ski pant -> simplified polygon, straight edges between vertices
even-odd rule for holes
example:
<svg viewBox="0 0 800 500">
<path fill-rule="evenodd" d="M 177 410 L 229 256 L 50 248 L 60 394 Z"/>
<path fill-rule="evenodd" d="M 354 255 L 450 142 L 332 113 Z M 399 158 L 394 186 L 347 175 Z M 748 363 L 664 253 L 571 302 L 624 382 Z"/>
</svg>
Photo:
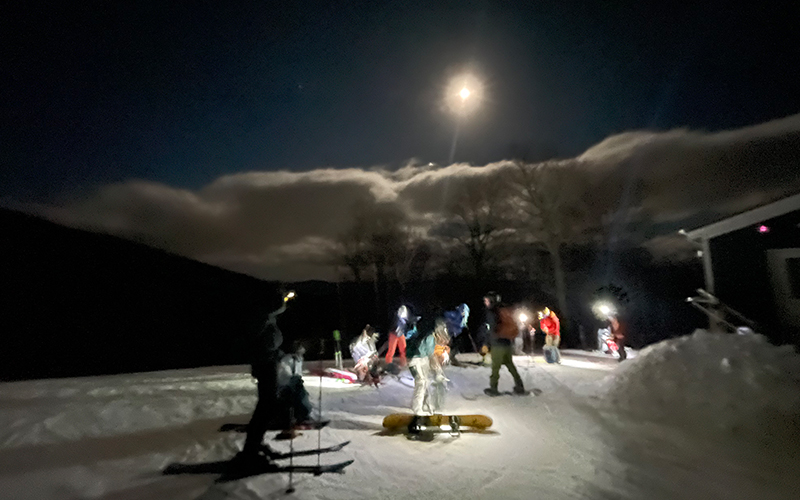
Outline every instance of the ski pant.
<svg viewBox="0 0 800 500">
<path fill-rule="evenodd" d="M 274 377 L 270 375 L 260 378 L 257 385 L 258 391 L 258 399 L 257 404 L 247 428 L 247 434 L 243 450 L 243 453 L 257 453 L 261 448 L 265 432 L 268 430 L 274 418 L 278 406 L 277 389 L 277 372 Z"/>
<path fill-rule="evenodd" d="M 560 335 L 555 335 L 547 334 L 545 340 L 545 349 L 550 349 L 555 355 L 555 361 L 560 363 L 561 359 L 559 347 L 560 343 Z"/>
<path fill-rule="evenodd" d="M 614 339 L 618 346 L 619 361 L 623 361 L 626 360 L 627 356 L 627 352 L 625 350 L 625 339 L 623 338 L 616 338 Z"/>
<path fill-rule="evenodd" d="M 523 352 L 526 354 L 532 354 L 533 350 L 533 337 L 530 331 L 526 328 L 522 331 L 523 347 Z"/>
<path fill-rule="evenodd" d="M 414 389 L 412 397 L 411 407 L 413 415 L 424 415 L 424 407 L 427 397 L 427 393 L 430 382 L 431 371 L 430 368 L 430 362 L 428 358 L 417 357 L 411 359 L 409 366 L 409 370 L 414 378 Z"/>
<path fill-rule="evenodd" d="M 443 407 L 446 388 L 446 380 L 443 369 L 434 359 L 426 357 L 417 357 L 410 360 L 409 365 L 409 369 L 415 381 L 414 391 L 412 397 L 412 402 L 411 407 L 413 415 L 423 415 L 426 413 L 425 408 L 427 405 L 432 413 L 440 413 Z M 432 389 L 432 396 L 429 400 L 428 395 L 429 388 Z"/>
<path fill-rule="evenodd" d="M 492 363 L 492 368 L 490 378 L 490 389 L 497 390 L 499 378 L 499 371 L 502 366 L 506 366 L 509 372 L 513 377 L 515 385 L 515 389 L 523 390 L 524 388 L 522 380 L 513 362 L 513 347 L 510 343 L 496 343 L 492 345 L 491 355 Z"/>
<path fill-rule="evenodd" d="M 388 348 L 386 356 L 386 363 L 391 365 L 394 355 L 396 349 L 399 349 L 401 365 L 407 365 L 406 352 L 406 340 L 404 336 L 393 333 L 390 333 L 388 339 Z"/>
<path fill-rule="evenodd" d="M 443 367 L 434 357 L 430 357 L 430 366 L 433 379 L 431 383 L 431 410 L 435 413 L 441 413 L 444 403 L 446 388 L 446 384 L 447 380 L 445 376 Z"/>
</svg>

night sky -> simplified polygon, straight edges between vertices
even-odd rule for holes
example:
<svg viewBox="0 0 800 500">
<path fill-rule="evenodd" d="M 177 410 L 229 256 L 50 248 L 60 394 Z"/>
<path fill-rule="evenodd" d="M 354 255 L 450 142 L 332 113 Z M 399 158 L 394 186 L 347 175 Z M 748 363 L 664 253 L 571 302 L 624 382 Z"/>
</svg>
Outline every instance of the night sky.
<svg viewBox="0 0 800 500">
<path fill-rule="evenodd" d="M 134 177 L 196 188 L 227 172 L 400 164 L 410 158 L 446 163 L 455 120 L 439 106 L 448 73 L 472 67 L 487 83 L 487 102 L 463 126 L 456 160 L 480 164 L 522 154 L 535 159 L 576 155 L 611 134 L 631 129 L 684 127 L 717 130 L 758 123 L 800 112 L 798 3 L 763 2 L 733 9 L 724 2 L 701 2 L 707 6 L 689 7 L 678 2 L 114 2 L 93 4 L 18 2 L 3 14 L 2 139 L 2 194 L 21 200 L 44 199 L 75 189 Z"/>
<path fill-rule="evenodd" d="M 330 238 L 335 229 L 311 227 L 289 238 L 286 227 L 259 226 L 252 221 L 266 210 L 281 211 L 252 193 L 259 188 L 306 184 L 338 186 L 335 200 L 313 191 L 317 207 L 297 207 L 295 227 L 349 203 L 341 186 L 371 185 L 371 193 L 410 189 L 390 173 L 406 164 L 447 166 L 457 118 L 442 105 L 450 77 L 468 70 L 484 82 L 484 102 L 462 121 L 454 161 L 479 166 L 518 156 L 531 161 L 577 157 L 615 134 L 635 130 L 669 131 L 675 129 L 701 134 L 757 125 L 800 113 L 800 36 L 796 25 L 800 12 L 798 2 L 765 2 L 733 8 L 728 2 L 570 2 L 171 2 L 18 2 L 4 10 L 0 23 L 4 34 L 0 80 L 0 202 L 73 225 L 113 233 L 257 276 L 267 260 L 274 264 L 316 238 Z M 648 150 L 655 162 L 665 162 L 653 183 L 674 181 L 666 174 L 682 165 L 701 165 Z M 800 124 L 791 120 L 756 135 L 795 140 Z M 256 230 L 283 236 L 277 240 L 224 247 L 220 241 L 239 241 Z M 685 136 L 692 158 L 704 158 L 702 139 L 718 144 L 718 136 Z M 783 143 L 781 162 L 794 157 L 797 142 Z M 739 170 L 751 171 L 759 158 L 752 152 Z M 736 194 L 744 196 L 751 177 L 740 176 Z M 223 225 L 219 216 L 236 206 L 239 214 Z M 663 135 L 663 151 L 672 152 L 674 135 Z M 327 168 L 351 170 L 339 178 L 330 177 Z M 766 179 L 778 185 L 784 165 Z M 377 168 L 387 172 L 380 179 L 369 177 Z M 730 147 L 742 151 L 738 134 Z M 298 173 L 289 180 L 273 172 Z M 338 215 L 338 230 L 345 226 L 344 214 Z M 271 244 L 288 246 L 262 253 Z M 280 187 L 281 196 L 296 200 Z M 641 145 L 632 139 L 630 152 Z"/>
</svg>

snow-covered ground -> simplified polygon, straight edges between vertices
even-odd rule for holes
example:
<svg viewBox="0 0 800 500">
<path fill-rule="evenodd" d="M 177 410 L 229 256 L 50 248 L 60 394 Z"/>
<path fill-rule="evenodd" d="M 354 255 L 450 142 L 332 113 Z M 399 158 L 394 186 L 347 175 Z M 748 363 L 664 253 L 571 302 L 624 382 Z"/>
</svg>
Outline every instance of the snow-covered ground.
<svg viewBox="0 0 800 500">
<path fill-rule="evenodd" d="M 432 442 L 409 441 L 403 435 L 380 435 L 382 418 L 392 412 L 407 412 L 412 390 L 410 378 L 390 379 L 379 389 L 344 384 L 327 378 L 322 380 L 322 413 L 333 422 L 320 433 L 308 431 L 294 441 L 295 450 L 352 440 L 341 452 L 322 455 L 322 464 L 355 458 L 344 475 L 295 475 L 296 497 L 342 499 L 436 498 L 649 499 L 684 498 L 767 499 L 800 497 L 800 364 L 789 348 L 774 348 L 757 337 L 720 336 L 699 332 L 692 336 L 656 344 L 622 365 L 605 356 L 565 351 L 563 365 L 545 365 L 539 356 L 514 358 L 528 389 L 541 389 L 540 396 L 488 398 L 481 393 L 488 383 L 488 367 L 447 368 L 451 386 L 446 407 L 451 413 L 483 413 L 495 419 L 491 434 L 438 435 Z M 285 497 L 288 474 L 269 474 L 226 484 L 215 484 L 213 475 L 162 476 L 161 471 L 172 462 L 198 463 L 230 458 L 240 449 L 242 434 L 217 432 L 223 422 L 247 422 L 255 402 L 255 390 L 246 366 L 236 366 L 100 377 L 0 383 L 0 498 L 29 499 L 103 498 L 108 499 L 249 499 Z M 317 402 L 320 378 L 304 378 L 313 402 Z M 511 389 L 511 378 L 503 369 L 499 388 Z M 274 450 L 288 450 L 288 441 L 269 441 Z M 295 459 L 298 464 L 316 464 L 317 456 Z"/>
</svg>

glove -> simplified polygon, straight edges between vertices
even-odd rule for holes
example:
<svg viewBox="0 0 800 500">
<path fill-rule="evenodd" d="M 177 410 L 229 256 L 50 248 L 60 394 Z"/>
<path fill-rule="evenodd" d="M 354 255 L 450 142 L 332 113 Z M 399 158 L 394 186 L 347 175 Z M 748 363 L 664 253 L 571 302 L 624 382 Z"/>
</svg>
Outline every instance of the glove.
<svg viewBox="0 0 800 500">
<path fill-rule="evenodd" d="M 442 365 L 448 364 L 450 360 L 449 353 L 446 351 L 445 350 L 442 354 Z"/>
<path fill-rule="evenodd" d="M 488 351 L 488 346 L 485 345 L 481 347 L 480 351 L 481 355 L 485 355 L 488 354 L 489 350 Z"/>
</svg>

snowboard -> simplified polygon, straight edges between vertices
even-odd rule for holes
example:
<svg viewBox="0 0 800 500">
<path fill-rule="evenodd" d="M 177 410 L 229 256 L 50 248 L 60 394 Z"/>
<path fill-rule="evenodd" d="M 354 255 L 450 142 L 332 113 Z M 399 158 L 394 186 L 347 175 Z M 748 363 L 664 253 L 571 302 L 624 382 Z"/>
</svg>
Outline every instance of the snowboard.
<svg viewBox="0 0 800 500">
<path fill-rule="evenodd" d="M 465 400 L 473 401 L 479 398 L 485 398 L 505 396 L 515 396 L 517 397 L 532 396 L 530 395 L 537 396 L 541 394 L 543 390 L 536 388 L 532 389 L 534 390 L 528 391 L 522 394 L 518 394 L 511 391 L 501 391 L 497 396 L 491 396 L 487 394 L 483 393 L 475 394 L 462 392 L 461 395 Z"/>
<path fill-rule="evenodd" d="M 476 415 L 455 415 L 459 420 L 459 427 L 470 427 L 478 430 L 482 430 L 492 426 L 493 422 L 491 418 L 487 416 L 474 414 Z M 390 414 L 383 419 L 383 427 L 392 430 L 402 430 L 407 431 L 408 426 L 412 422 L 414 415 L 410 414 Z M 425 427 L 434 427 L 445 426 L 449 432 L 449 415 L 436 414 L 432 415 L 423 416 L 421 424 Z"/>
</svg>

